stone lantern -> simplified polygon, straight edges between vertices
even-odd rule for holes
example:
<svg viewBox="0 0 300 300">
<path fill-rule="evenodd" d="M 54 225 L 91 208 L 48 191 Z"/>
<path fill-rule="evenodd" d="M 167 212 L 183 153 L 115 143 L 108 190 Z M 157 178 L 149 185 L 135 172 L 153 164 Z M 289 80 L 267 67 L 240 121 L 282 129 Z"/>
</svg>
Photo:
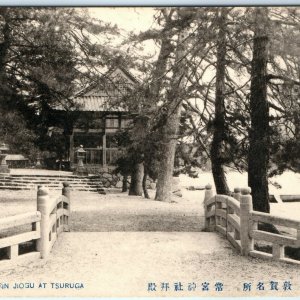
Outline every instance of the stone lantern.
<svg viewBox="0 0 300 300">
<path fill-rule="evenodd" d="M 6 162 L 6 160 L 7 152 L 9 151 L 9 147 L 4 143 L 3 142 L 0 146 L 0 156 L 1 162 L 0 169 L 0 173 L 9 173 L 10 171 Z"/>
<path fill-rule="evenodd" d="M 41 162 L 42 158 L 40 153 L 37 154 L 37 155 L 35 168 L 38 169 L 42 169 L 42 163 Z"/>
<path fill-rule="evenodd" d="M 83 160 L 84 160 L 86 153 L 86 151 L 84 150 L 82 145 L 80 145 L 80 146 L 76 151 L 77 161 L 78 159 L 77 167 L 74 174 L 82 176 L 88 175 L 88 173 L 84 166 Z"/>
</svg>

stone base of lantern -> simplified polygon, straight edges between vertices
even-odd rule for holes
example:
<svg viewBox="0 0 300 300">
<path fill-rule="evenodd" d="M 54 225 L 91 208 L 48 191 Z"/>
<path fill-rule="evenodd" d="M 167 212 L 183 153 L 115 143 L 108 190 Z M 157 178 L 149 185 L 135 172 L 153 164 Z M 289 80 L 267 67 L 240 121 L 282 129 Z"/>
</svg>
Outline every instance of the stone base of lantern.
<svg viewBox="0 0 300 300">
<path fill-rule="evenodd" d="M 88 174 L 89 174 L 87 169 L 84 167 L 77 167 L 75 171 L 73 173 L 74 175 L 81 176 L 88 176 Z"/>
<path fill-rule="evenodd" d="M 43 169 L 43 167 L 40 161 L 38 161 L 35 165 L 35 169 Z"/>
<path fill-rule="evenodd" d="M 10 170 L 7 165 L 0 165 L 0 173 L 10 173 Z"/>
</svg>

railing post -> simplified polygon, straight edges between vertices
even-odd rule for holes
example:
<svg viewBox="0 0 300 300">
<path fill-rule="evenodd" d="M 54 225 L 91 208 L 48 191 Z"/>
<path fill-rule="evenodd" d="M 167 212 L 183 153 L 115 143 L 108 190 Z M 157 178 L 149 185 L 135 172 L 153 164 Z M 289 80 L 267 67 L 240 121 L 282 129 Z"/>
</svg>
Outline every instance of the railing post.
<svg viewBox="0 0 300 300">
<path fill-rule="evenodd" d="M 228 215 L 233 214 L 234 214 L 234 209 L 227 203 L 229 203 L 229 199 L 227 197 L 226 204 L 226 208 L 227 206 L 226 213 L 226 221 L 227 235 L 227 237 L 229 232 L 233 232 L 234 231 L 234 227 L 231 224 L 228 219 Z"/>
<path fill-rule="evenodd" d="M 282 245 L 277 244 L 273 244 L 272 251 L 273 258 L 277 260 L 283 259 L 285 254 L 284 253 L 284 246 Z"/>
<path fill-rule="evenodd" d="M 250 212 L 253 208 L 252 203 L 251 190 L 248 186 L 248 188 L 243 188 L 241 191 L 242 194 L 240 198 L 240 229 L 241 249 L 242 255 L 243 255 L 247 256 L 252 249 L 253 251 L 253 243 L 249 233 L 250 233 Z"/>
<path fill-rule="evenodd" d="M 213 196 L 212 187 L 212 185 L 211 184 L 207 184 L 205 187 L 205 193 L 204 202 L 209 199 Z"/>
<path fill-rule="evenodd" d="M 63 182 L 62 195 L 69 199 L 68 204 L 68 206 L 67 211 L 68 209 L 69 216 L 64 216 L 63 219 L 63 230 L 65 231 L 69 231 L 69 225 L 70 207 L 70 195 L 71 193 L 70 186 L 69 182 Z"/>
<path fill-rule="evenodd" d="M 241 193 L 241 189 L 239 188 L 234 188 L 233 198 L 234 198 L 239 201 L 240 201 Z"/>
<path fill-rule="evenodd" d="M 205 190 L 204 203 L 204 207 L 205 223 L 205 229 L 210 230 L 214 229 L 210 227 L 212 227 L 210 223 L 211 223 L 207 216 L 208 213 L 207 208 L 205 204 L 205 201 L 209 199 L 214 196 L 213 195 L 212 186 L 209 184 L 205 186 Z"/>
<path fill-rule="evenodd" d="M 41 213 L 40 232 L 41 234 L 40 239 L 37 240 L 37 251 L 39 251 L 41 255 L 41 258 L 47 258 L 50 252 L 49 230 L 49 224 L 50 214 L 48 205 L 49 201 L 49 193 L 47 189 L 44 187 L 40 186 L 38 187 L 37 196 L 37 210 Z"/>
</svg>

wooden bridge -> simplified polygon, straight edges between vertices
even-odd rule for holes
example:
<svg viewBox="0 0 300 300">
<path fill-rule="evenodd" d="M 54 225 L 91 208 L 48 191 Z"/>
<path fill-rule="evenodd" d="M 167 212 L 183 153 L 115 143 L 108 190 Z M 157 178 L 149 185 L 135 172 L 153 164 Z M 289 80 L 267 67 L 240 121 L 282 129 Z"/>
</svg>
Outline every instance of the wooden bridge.
<svg viewBox="0 0 300 300">
<path fill-rule="evenodd" d="M 60 197 L 56 198 L 49 197 L 49 190 L 41 186 L 38 187 L 37 196 L 37 211 L 30 213 L 21 214 L 0 219 L 0 227 L 1 231 L 5 230 L 9 231 L 4 235 L 9 235 L 0 239 L 0 248 L 2 251 L 2 260 L 0 263 L 0 267 L 22 262 L 27 261 L 31 261 L 40 258 L 47 258 L 55 242 L 62 231 L 69 231 L 70 201 L 70 190 L 69 183 L 63 183 L 62 195 Z M 26 253 L 21 255 L 23 247 L 30 242 L 32 244 L 27 248 L 31 249 Z M 30 223 L 31 227 L 26 232 L 25 226 Z M 16 228 L 19 228 L 21 232 L 16 234 L 15 233 Z M 10 229 L 14 230 L 14 234 L 10 233 Z"/>
<path fill-rule="evenodd" d="M 250 223 L 263 221 L 272 222 L 279 218 L 251 220 L 257 217 L 251 209 L 251 199 L 248 189 L 241 191 L 237 188 L 233 197 L 212 194 L 211 186 L 207 186 L 205 193 L 205 217 L 207 230 L 222 232 L 222 236 L 213 232 L 131 232 L 68 232 L 70 209 L 69 187 L 66 183 L 61 196 L 53 200 L 46 189 L 39 187 L 37 201 L 38 207 L 36 212 L 20 217 L 9 217 L 1 220 L 1 225 L 16 226 L 26 223 L 30 225 L 27 237 L 22 232 L 22 239 L 13 237 L 1 237 L 3 250 L 7 251 L 7 259 L 0 262 L 2 276 L 11 286 L 16 282 L 34 282 L 35 288 L 25 290 L 11 288 L 1 292 L 7 296 L 16 296 L 25 293 L 31 296 L 177 296 L 178 294 L 171 286 L 179 280 L 185 287 L 180 296 L 204 296 L 200 286 L 204 282 L 209 282 L 211 286 L 210 295 L 220 295 L 212 288 L 218 278 L 225 286 L 224 296 L 243 295 L 242 284 L 256 277 L 266 282 L 272 278 L 281 282 L 289 278 L 298 278 L 298 266 L 293 267 L 281 262 L 291 262 L 287 259 L 268 253 L 260 255 L 274 260 L 271 265 L 268 260 L 249 257 L 258 250 L 250 248 L 258 238 L 257 233 L 251 233 L 249 225 L 248 237 L 242 236 L 247 230 L 242 230 L 244 222 L 249 218 Z M 30 253 L 18 253 L 21 243 L 32 240 L 36 241 L 36 248 Z M 56 283 L 64 285 L 78 283 L 78 288 L 55 288 Z M 171 289 L 167 292 L 160 289 L 161 282 L 169 282 Z M 194 281 L 198 287 L 195 291 L 188 291 L 187 284 Z M 148 283 L 154 283 L 158 286 L 155 292 L 148 291 Z M 43 289 L 36 288 L 40 282 L 48 282 L 48 288 Z M 274 244 L 283 242 L 280 236 L 275 236 Z M 262 232 L 263 237 L 266 241 L 271 233 Z M 240 253 L 247 254 L 241 249 L 248 249 L 248 255 L 241 256 Z M 283 225 L 296 225 L 288 222 Z M 298 283 L 293 282 L 295 290 Z M 245 214 L 245 206 L 249 212 Z M 108 212 L 104 208 L 103 215 Z M 85 288 L 79 287 L 81 282 Z M 151 204 L 143 202 L 145 206 Z M 76 199 L 77 193 L 72 196 Z M 247 219 L 242 217 L 248 215 Z"/>
<path fill-rule="evenodd" d="M 300 221 L 281 217 L 266 213 L 253 211 L 251 192 L 250 188 L 239 189 L 239 188 L 234 189 L 233 198 L 226 195 L 217 195 L 213 196 L 211 185 L 206 185 L 205 200 L 204 199 L 205 211 L 206 229 L 210 231 L 217 231 L 224 235 L 235 248 L 243 255 L 249 255 L 254 257 L 272 259 L 291 263 L 300 264 L 299 260 L 292 259 L 286 256 L 286 248 L 300 248 Z M 289 229 L 288 231 L 294 234 L 273 233 L 258 229 L 258 223 L 267 224 L 284 227 Z M 255 250 L 255 242 L 261 242 L 263 248 L 267 244 L 271 247 L 271 252 L 260 250 L 258 246 Z"/>
</svg>

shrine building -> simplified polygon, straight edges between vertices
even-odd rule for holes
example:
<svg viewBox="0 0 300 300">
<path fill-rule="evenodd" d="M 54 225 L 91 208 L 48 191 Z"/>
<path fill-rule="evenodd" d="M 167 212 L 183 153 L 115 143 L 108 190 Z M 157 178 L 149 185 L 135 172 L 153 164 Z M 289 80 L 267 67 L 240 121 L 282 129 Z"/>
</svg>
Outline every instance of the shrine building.
<svg viewBox="0 0 300 300">
<path fill-rule="evenodd" d="M 120 154 L 120 150 L 118 148 L 114 137 L 118 131 L 127 127 L 131 123 L 132 115 L 128 110 L 126 103 L 132 89 L 138 82 L 136 78 L 123 68 L 119 67 L 109 72 L 102 78 L 101 83 L 96 86 L 92 86 L 80 92 L 72 99 L 73 107 L 66 112 L 62 105 L 57 106 L 55 109 L 57 115 L 65 118 L 64 123 L 65 124 L 64 135 L 66 137 L 67 151 L 65 157 L 70 163 L 70 169 L 76 168 L 77 162 L 77 158 L 76 151 L 81 145 L 85 151 L 84 163 L 88 169 L 92 169 L 113 166 Z"/>
</svg>

